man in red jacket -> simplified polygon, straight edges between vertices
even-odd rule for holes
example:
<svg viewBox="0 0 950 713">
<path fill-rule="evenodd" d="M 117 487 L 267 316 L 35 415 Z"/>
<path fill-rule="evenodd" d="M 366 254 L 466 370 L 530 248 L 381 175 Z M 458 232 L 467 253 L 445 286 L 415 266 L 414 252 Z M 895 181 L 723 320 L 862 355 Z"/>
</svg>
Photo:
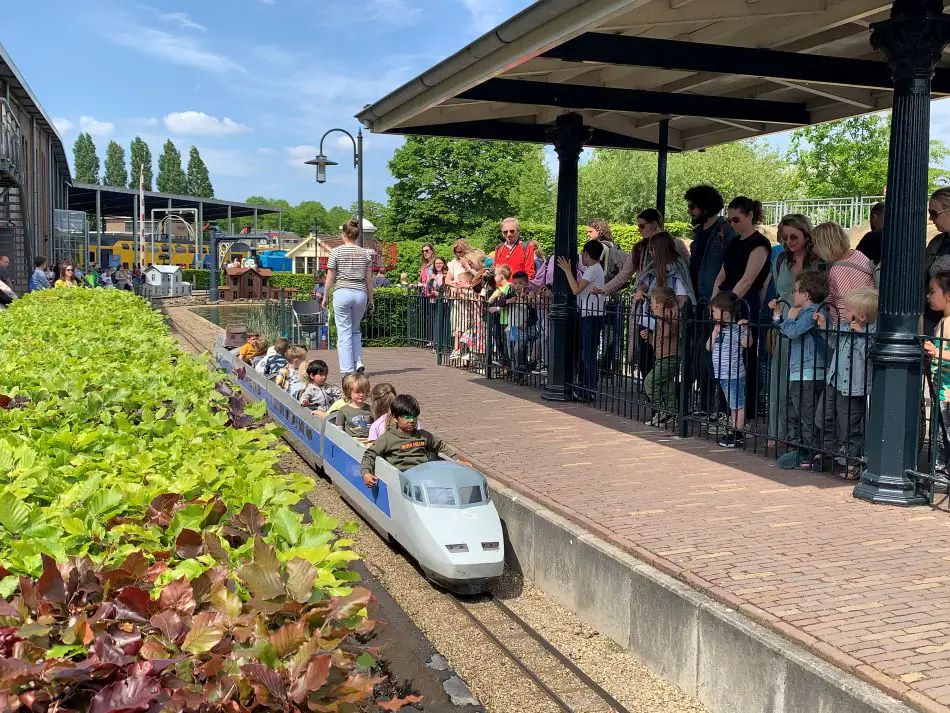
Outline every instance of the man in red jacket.
<svg viewBox="0 0 950 713">
<path fill-rule="evenodd" d="M 520 272 L 525 272 L 530 280 L 535 275 L 534 260 L 534 252 L 525 242 L 520 241 L 520 230 L 518 218 L 511 217 L 503 220 L 501 224 L 502 237 L 504 241 L 496 249 L 494 253 L 494 266 L 509 265 L 513 274 Z"/>
</svg>

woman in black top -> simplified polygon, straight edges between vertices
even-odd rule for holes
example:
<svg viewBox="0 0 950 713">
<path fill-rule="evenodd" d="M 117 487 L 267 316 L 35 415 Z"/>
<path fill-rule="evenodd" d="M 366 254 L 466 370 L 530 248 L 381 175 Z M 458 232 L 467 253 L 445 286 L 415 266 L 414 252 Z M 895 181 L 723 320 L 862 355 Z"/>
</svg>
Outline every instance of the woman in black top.
<svg viewBox="0 0 950 713">
<path fill-rule="evenodd" d="M 747 351 L 746 363 L 747 371 L 747 418 L 754 418 L 757 411 L 758 382 L 763 380 L 757 372 L 759 337 L 757 325 L 761 323 L 761 311 L 764 288 L 770 271 L 771 242 L 756 229 L 762 221 L 762 204 L 740 195 L 728 205 L 728 220 L 731 226 L 739 235 L 726 245 L 723 264 L 715 283 L 713 297 L 720 292 L 731 291 L 743 301 L 742 317 L 749 319 L 751 326 L 751 346 Z"/>
</svg>

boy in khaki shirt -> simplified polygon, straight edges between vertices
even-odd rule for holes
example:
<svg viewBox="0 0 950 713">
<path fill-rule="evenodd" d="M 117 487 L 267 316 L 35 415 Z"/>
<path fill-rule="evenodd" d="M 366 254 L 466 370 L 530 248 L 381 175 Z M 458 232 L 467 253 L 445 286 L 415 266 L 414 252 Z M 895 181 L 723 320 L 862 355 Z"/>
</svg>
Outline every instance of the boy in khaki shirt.
<svg viewBox="0 0 950 713">
<path fill-rule="evenodd" d="M 378 479 L 375 474 L 376 457 L 381 457 L 402 472 L 414 466 L 437 459 L 439 454 L 443 453 L 451 458 L 457 458 L 457 451 L 452 447 L 425 430 L 417 428 L 418 418 L 421 410 L 417 400 L 410 395 L 402 394 L 395 397 L 390 412 L 392 417 L 386 431 L 366 449 L 361 463 L 364 484 L 368 487 L 376 486 Z M 465 460 L 457 459 L 459 463 L 471 467 L 471 463 Z"/>
</svg>

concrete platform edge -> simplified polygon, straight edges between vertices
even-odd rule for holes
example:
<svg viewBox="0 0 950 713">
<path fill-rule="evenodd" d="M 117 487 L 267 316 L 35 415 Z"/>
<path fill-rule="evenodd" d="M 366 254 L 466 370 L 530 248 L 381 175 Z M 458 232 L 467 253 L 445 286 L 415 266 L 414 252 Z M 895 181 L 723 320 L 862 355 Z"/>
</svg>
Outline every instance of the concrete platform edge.
<svg viewBox="0 0 950 713">
<path fill-rule="evenodd" d="M 717 713 L 910 713 L 913 709 L 861 679 L 771 631 L 744 614 L 735 611 L 591 533 L 518 492 L 490 478 L 493 500 L 504 524 L 507 561 L 564 606 L 578 614 L 584 621 L 643 661 L 657 675 L 672 682 Z"/>
</svg>

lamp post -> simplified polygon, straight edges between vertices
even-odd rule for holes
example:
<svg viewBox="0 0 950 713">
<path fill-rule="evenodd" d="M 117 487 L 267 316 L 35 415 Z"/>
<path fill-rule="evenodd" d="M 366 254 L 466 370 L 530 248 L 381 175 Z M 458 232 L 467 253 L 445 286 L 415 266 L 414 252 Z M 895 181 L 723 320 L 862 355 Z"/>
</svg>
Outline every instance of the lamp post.
<svg viewBox="0 0 950 713">
<path fill-rule="evenodd" d="M 359 229 L 358 245 L 364 247 L 363 236 L 363 163 L 362 130 L 358 131 L 356 138 L 345 129 L 335 128 L 327 131 L 321 138 L 317 155 L 314 159 L 304 162 L 308 165 L 316 166 L 316 182 L 322 184 L 326 182 L 326 167 L 339 164 L 328 159 L 323 150 L 324 141 L 328 135 L 334 132 L 340 132 L 346 135 L 353 142 L 354 154 L 354 166 L 357 170 L 358 193 L 357 206 Z"/>
</svg>

